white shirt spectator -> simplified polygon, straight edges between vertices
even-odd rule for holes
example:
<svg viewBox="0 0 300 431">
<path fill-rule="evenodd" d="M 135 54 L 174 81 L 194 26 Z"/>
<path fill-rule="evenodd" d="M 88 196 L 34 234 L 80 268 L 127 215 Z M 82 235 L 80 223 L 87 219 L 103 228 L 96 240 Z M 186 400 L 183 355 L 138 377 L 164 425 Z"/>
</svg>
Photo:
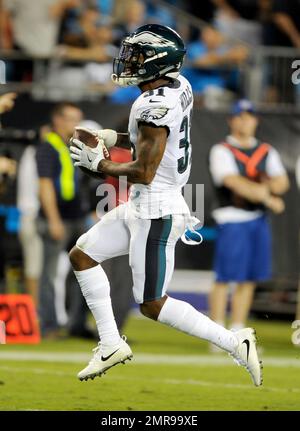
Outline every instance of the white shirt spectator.
<svg viewBox="0 0 300 431">
<path fill-rule="evenodd" d="M 20 161 L 19 166 L 17 181 L 17 206 L 21 212 L 22 216 L 29 216 L 35 218 L 38 214 L 40 206 L 38 192 L 39 185 L 38 184 L 38 176 L 36 162 L 35 158 L 36 150 L 35 146 L 29 145 L 24 151 Z"/>
<path fill-rule="evenodd" d="M 221 144 L 215 144 L 210 151 L 209 166 L 213 181 L 216 186 L 222 186 L 225 177 L 231 175 L 240 175 L 234 156 L 230 150 Z M 249 221 L 259 217 L 262 215 L 262 211 L 250 211 L 230 206 L 216 209 L 212 214 L 217 223 L 227 223 Z M 269 151 L 266 161 L 266 174 L 270 177 L 275 177 L 285 175 L 286 171 L 280 158 L 279 154 L 276 149 L 272 147 Z M 237 140 L 232 136 L 228 136 L 225 141 L 238 148 L 241 148 Z M 257 141 L 254 137 L 252 145 L 253 147 L 257 145 Z"/>
<path fill-rule="evenodd" d="M 46 56 L 51 55 L 57 43 L 60 20 L 50 16 L 50 7 L 57 3 L 57 0 L 3 0 L 3 7 L 10 12 L 12 16 L 14 41 L 25 53 L 35 56 Z"/>
</svg>

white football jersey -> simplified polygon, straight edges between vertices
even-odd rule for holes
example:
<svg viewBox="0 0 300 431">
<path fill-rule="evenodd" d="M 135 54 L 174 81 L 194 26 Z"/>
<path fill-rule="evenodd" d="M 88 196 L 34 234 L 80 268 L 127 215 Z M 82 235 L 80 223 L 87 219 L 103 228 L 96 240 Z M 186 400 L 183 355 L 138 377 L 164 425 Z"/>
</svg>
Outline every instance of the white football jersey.
<svg viewBox="0 0 300 431">
<path fill-rule="evenodd" d="M 141 218 L 158 218 L 170 214 L 183 214 L 190 213 L 182 195 L 182 188 L 187 182 L 190 174 L 191 164 L 191 152 L 190 133 L 193 102 L 193 95 L 191 85 L 181 74 L 176 80 L 168 85 L 142 93 L 136 100 L 132 106 L 129 121 L 129 139 L 135 148 L 137 144 L 138 128 L 140 122 L 147 123 L 160 127 L 168 128 L 168 134 L 165 151 L 152 182 L 148 185 L 134 184 L 131 188 L 129 199 Z"/>
</svg>

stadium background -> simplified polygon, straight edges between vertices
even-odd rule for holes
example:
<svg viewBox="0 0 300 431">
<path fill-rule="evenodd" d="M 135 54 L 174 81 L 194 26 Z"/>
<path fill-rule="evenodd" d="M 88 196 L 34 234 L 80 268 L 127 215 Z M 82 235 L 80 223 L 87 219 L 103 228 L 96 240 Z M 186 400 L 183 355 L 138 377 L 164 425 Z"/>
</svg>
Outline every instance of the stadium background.
<svg viewBox="0 0 300 431">
<path fill-rule="evenodd" d="M 170 289 L 176 297 L 189 299 L 198 309 L 207 311 L 207 296 L 213 277 L 211 270 L 214 239 L 214 225 L 209 213 L 213 206 L 214 195 L 207 167 L 208 149 L 227 135 L 227 120 L 231 102 L 240 97 L 248 97 L 258 105 L 261 120 L 258 135 L 279 150 L 290 177 L 291 188 L 285 198 L 286 210 L 284 215 L 273 217 L 273 280 L 258 287 L 252 309 L 252 318 L 259 319 L 255 324 L 261 332 L 268 370 L 266 390 L 255 397 L 242 373 L 235 378 L 235 370 L 229 367 L 225 359 L 210 359 L 207 355 L 207 348 L 165 329 L 158 331 L 152 324 L 137 317 L 135 311 L 129 319 L 126 331 L 137 351 L 137 369 L 115 370 L 111 381 L 120 383 L 119 391 L 111 386 L 108 380 L 94 382 L 98 387 L 88 388 L 86 393 L 73 382 L 74 371 L 92 345 L 90 341 L 68 340 L 63 345 L 58 341 L 44 341 L 38 346 L 0 346 L 0 373 L 4 382 L 7 374 L 14 370 L 14 377 L 4 394 L 0 388 L 0 408 L 7 410 L 22 409 L 182 409 L 299 409 L 297 382 L 299 351 L 291 342 L 291 325 L 295 318 L 299 273 L 299 196 L 295 176 L 296 161 L 300 154 L 298 88 L 289 84 L 293 71 L 291 64 L 299 55 L 299 49 L 291 47 L 264 46 L 266 41 L 242 40 L 242 33 L 236 38 L 229 37 L 226 46 L 243 48 L 247 51 L 236 64 L 216 65 L 207 72 L 207 67 L 194 67 L 192 58 L 187 57 L 186 75 L 195 81 L 195 105 L 192 130 L 193 166 L 189 183 L 205 185 L 205 198 L 204 243 L 198 247 L 190 247 L 180 243 L 177 248 L 175 277 Z M 19 95 L 14 109 L 1 117 L 0 152 L 18 161 L 29 140 L 17 137 L 18 131 L 36 130 L 48 122 L 51 107 L 60 100 L 72 100 L 79 104 L 87 118 L 98 122 L 106 128 L 115 128 L 126 119 L 136 92 L 116 92 L 104 78 L 99 82 L 88 82 L 80 78 L 88 61 L 82 61 L 78 57 L 63 57 L 59 54 L 31 54 L 19 48 L 10 50 L 1 48 L 1 65 L 5 64 L 6 75 L 2 81 L 1 92 L 16 91 Z M 143 22 L 161 22 L 171 24 L 190 39 L 190 44 L 197 44 L 207 23 L 218 25 L 213 19 L 213 12 L 218 13 L 218 8 L 207 0 L 201 9 L 194 1 L 184 2 L 177 1 L 132 2 L 131 8 L 139 8 L 143 2 Z M 22 255 L 17 235 L 18 225 L 14 213 L 5 210 L 16 206 L 16 183 L 12 182 L 6 192 L 0 196 L 0 216 L 11 226 L 1 239 L 6 245 L 6 277 L 1 284 L 1 293 L 23 292 L 22 275 Z M 18 384 L 38 381 L 40 375 L 47 392 L 40 401 L 33 383 L 27 393 L 16 395 Z M 102 12 L 100 28 L 105 27 L 126 31 L 126 22 L 116 23 L 110 21 L 110 14 Z M 254 21 L 264 25 L 271 15 L 273 4 L 269 1 L 268 16 L 265 9 Z M 157 372 L 166 374 L 161 392 L 154 389 Z M 284 384 L 278 377 L 279 366 L 289 368 Z M 127 386 L 132 381 L 130 403 L 120 394 Z M 105 77 L 110 55 L 105 61 L 92 57 L 93 64 L 103 65 Z M 110 394 L 107 400 L 98 399 L 97 391 L 103 388 Z M 168 354 L 174 354 L 174 363 L 169 370 L 164 361 Z M 63 391 L 74 390 L 74 400 L 69 397 L 63 402 Z M 62 389 L 56 390 L 54 381 L 63 375 Z M 245 389 L 244 400 L 239 400 L 238 385 Z M 231 401 L 221 401 L 221 392 L 226 390 Z M 187 400 L 182 405 L 177 399 L 184 393 Z M 146 377 L 153 382 L 147 394 Z M 70 78 L 66 80 L 65 62 L 69 68 Z M 66 81 L 72 81 L 72 77 L 79 80 L 68 87 Z M 202 354 L 202 367 L 195 363 Z M 272 88 L 273 99 L 264 90 Z M 156 393 L 156 401 L 151 400 L 150 392 Z M 121 2 L 116 1 L 114 7 L 122 9 Z M 101 15 L 101 6 L 115 2 L 99 2 Z M 153 365 L 155 353 L 160 364 Z M 26 374 L 21 377 L 21 370 L 26 365 Z M 273 95 L 277 85 L 278 95 Z M 248 21 L 247 11 L 243 19 Z M 235 381 L 231 387 L 225 384 Z"/>
</svg>

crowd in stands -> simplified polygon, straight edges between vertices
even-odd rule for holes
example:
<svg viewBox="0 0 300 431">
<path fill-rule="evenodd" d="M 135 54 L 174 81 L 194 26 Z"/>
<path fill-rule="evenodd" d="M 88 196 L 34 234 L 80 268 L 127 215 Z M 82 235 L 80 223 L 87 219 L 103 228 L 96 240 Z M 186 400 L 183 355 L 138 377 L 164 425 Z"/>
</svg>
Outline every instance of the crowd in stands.
<svg viewBox="0 0 300 431">
<path fill-rule="evenodd" d="M 63 88 L 73 87 L 80 88 L 89 85 L 106 93 L 116 102 L 126 102 L 136 97 L 136 90 L 115 90 L 110 80 L 112 58 L 117 54 L 120 41 L 129 33 L 142 24 L 153 22 L 171 26 L 179 31 L 184 37 L 188 49 L 186 74 L 191 81 L 195 92 L 204 95 L 209 89 L 235 93 L 239 91 L 239 70 L 251 56 L 252 51 L 259 45 L 293 47 L 298 48 L 300 44 L 300 0 L 169 0 L 154 2 L 146 0 L 42 0 L 35 2 L 24 0 L 0 0 L 0 49 L 4 52 L 14 50 L 30 57 L 47 58 L 51 57 L 47 75 L 43 79 L 50 85 L 58 85 Z M 33 62 L 25 59 L 21 62 L 7 62 L 7 81 L 33 81 Z M 192 16 L 199 18 L 199 27 L 190 26 L 174 10 L 174 6 Z M 277 85 L 276 78 L 272 84 Z M 55 91 L 51 94 L 55 99 Z"/>
</svg>

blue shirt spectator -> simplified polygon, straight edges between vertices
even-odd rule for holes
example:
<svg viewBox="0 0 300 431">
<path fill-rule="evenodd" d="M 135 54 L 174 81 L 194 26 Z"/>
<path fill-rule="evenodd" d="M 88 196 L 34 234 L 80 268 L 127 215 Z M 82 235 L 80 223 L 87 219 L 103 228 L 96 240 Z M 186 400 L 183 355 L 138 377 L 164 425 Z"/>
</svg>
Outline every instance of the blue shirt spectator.
<svg viewBox="0 0 300 431">
<path fill-rule="evenodd" d="M 238 66 L 246 60 L 249 51 L 242 45 L 232 45 L 226 40 L 225 36 L 211 26 L 205 26 L 202 31 L 200 40 L 190 43 L 187 48 L 187 58 L 192 65 L 185 68 L 184 74 L 190 81 L 194 90 L 199 93 L 204 93 L 209 86 L 213 86 L 222 89 L 229 88 L 235 91 L 238 80 Z"/>
<path fill-rule="evenodd" d="M 208 86 L 215 86 L 221 88 L 226 88 L 226 81 L 223 76 L 221 72 L 214 68 L 201 69 L 194 67 L 186 67 L 183 73 L 187 78 L 190 82 L 194 91 L 199 93 L 203 93 Z M 204 57 L 208 53 L 208 49 L 206 45 L 200 41 L 196 41 L 189 44 L 187 48 L 187 60 L 193 62 L 199 58 Z M 217 52 L 224 53 L 224 48 L 221 47 Z"/>
</svg>

